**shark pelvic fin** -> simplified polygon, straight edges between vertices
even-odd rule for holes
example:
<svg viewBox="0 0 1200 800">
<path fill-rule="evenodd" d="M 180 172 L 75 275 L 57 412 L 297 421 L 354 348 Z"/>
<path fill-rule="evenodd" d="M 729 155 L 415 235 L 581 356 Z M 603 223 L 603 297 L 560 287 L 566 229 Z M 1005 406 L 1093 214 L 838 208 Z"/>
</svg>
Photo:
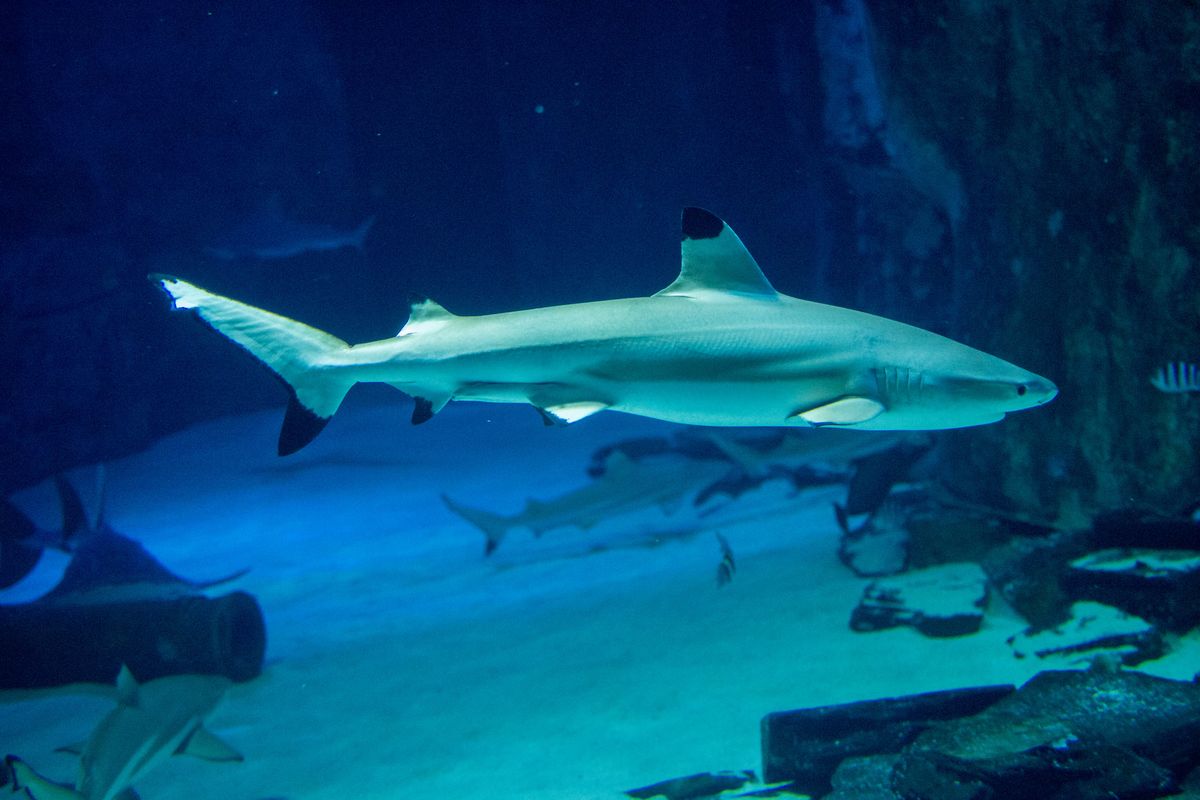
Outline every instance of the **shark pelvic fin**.
<svg viewBox="0 0 1200 800">
<path fill-rule="evenodd" d="M 831 402 L 809 409 L 795 412 L 790 418 L 799 418 L 815 427 L 826 426 L 851 425 L 869 421 L 884 411 L 885 407 L 875 399 L 858 396 L 847 396 Z"/>
<path fill-rule="evenodd" d="M 775 298 L 777 293 L 734 231 L 719 218 L 704 209 L 689 207 L 682 211 L 681 269 L 678 279 L 655 296 L 672 295 L 692 296 L 706 292 L 724 292 Z"/>
<path fill-rule="evenodd" d="M 198 726 L 192 733 L 179 747 L 176 752 L 212 762 L 239 762 L 244 760 L 244 756 L 227 743 L 202 726 Z"/>
<path fill-rule="evenodd" d="M 604 410 L 609 407 L 609 404 L 595 401 L 582 401 L 557 404 L 539 407 L 539 411 L 543 414 L 543 418 L 550 424 L 566 425 L 580 420 Z"/>
</svg>

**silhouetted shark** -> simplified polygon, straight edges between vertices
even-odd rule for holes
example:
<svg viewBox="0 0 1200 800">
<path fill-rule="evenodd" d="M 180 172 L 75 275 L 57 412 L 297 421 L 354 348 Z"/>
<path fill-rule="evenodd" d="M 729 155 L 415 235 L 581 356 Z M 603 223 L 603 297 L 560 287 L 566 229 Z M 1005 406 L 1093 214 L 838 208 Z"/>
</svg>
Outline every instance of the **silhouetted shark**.
<svg viewBox="0 0 1200 800">
<path fill-rule="evenodd" d="M 127 668 L 122 667 L 117 683 L 118 703 L 98 724 L 84 743 L 60 749 L 80 754 L 79 776 L 72 787 L 45 779 L 15 755 L 6 756 L 5 762 L 14 791 L 21 791 L 32 800 L 131 800 L 137 797 L 131 785 L 174 754 L 185 754 L 213 761 L 242 761 L 242 755 L 202 726 L 204 721 L 215 709 L 232 682 L 223 676 L 201 675 L 180 675 L 164 677 L 139 685 Z"/>
<path fill-rule="evenodd" d="M 377 219 L 372 215 L 355 228 L 348 230 L 337 229 L 325 224 L 305 223 L 289 218 L 283 211 L 276 196 L 272 196 L 266 208 L 254 217 L 230 231 L 204 251 L 212 257 L 227 261 L 243 259 L 282 260 L 308 252 L 330 251 L 345 248 L 362 250 L 366 237 Z"/>
<path fill-rule="evenodd" d="M 12 586 L 34 568 L 45 546 L 59 547 L 73 554 L 60 582 L 37 602 L 75 604 L 154 598 L 161 599 L 191 594 L 238 578 L 249 570 L 243 569 L 213 580 L 193 581 L 177 575 L 166 568 L 138 542 L 112 529 L 103 518 L 103 480 L 101 478 L 100 501 L 95 520 L 87 521 L 79 496 L 71 484 L 61 477 L 56 479 L 63 510 L 63 533 L 57 534 L 40 529 L 12 504 L 6 502 L 5 517 L 9 524 L 33 532 L 20 538 L 0 537 L 0 542 L 6 542 L 3 552 L 27 552 L 36 554 L 31 562 L 13 561 L 11 571 L 6 563 L 0 563 L 0 573 L 7 581 L 0 588 Z M 49 540 L 56 536 L 61 540 L 57 543 Z"/>
</svg>

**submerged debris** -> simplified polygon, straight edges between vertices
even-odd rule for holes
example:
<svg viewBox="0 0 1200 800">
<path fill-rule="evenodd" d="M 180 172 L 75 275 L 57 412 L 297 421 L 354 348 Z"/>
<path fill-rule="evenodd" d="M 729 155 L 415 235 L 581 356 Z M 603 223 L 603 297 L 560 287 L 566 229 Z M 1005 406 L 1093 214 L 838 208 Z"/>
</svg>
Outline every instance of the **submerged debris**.
<svg viewBox="0 0 1200 800">
<path fill-rule="evenodd" d="M 858 632 L 879 630 L 908 624 L 930 637 L 948 637 L 974 633 L 980 628 L 988 595 L 987 579 L 979 565 L 970 562 L 943 565 L 871 582 L 865 589 L 859 604 L 852 613 L 849 627 Z"/>
</svg>

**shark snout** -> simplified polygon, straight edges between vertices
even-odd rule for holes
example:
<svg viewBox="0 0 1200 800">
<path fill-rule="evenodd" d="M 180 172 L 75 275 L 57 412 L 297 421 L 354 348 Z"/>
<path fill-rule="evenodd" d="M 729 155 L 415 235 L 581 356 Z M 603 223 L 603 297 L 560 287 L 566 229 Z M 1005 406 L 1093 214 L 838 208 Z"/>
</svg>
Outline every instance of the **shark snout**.
<svg viewBox="0 0 1200 800">
<path fill-rule="evenodd" d="M 1019 385 L 1018 393 L 1023 386 L 1031 405 L 1041 405 L 1047 403 L 1056 397 L 1058 393 L 1058 388 L 1052 381 L 1038 376 L 1032 376 L 1032 378 Z"/>
</svg>

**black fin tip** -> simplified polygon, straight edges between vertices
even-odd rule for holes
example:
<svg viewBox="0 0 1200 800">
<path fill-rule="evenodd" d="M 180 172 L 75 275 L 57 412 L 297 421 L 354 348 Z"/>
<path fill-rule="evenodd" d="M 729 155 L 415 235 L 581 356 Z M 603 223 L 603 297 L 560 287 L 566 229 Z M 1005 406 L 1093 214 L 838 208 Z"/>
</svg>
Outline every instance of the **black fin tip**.
<svg viewBox="0 0 1200 800">
<path fill-rule="evenodd" d="M 684 240 L 690 239 L 694 240 L 715 238 L 720 235 L 726 224 L 722 220 L 707 210 L 695 207 L 688 207 L 683 210 L 682 217 L 682 236 Z"/>
</svg>

